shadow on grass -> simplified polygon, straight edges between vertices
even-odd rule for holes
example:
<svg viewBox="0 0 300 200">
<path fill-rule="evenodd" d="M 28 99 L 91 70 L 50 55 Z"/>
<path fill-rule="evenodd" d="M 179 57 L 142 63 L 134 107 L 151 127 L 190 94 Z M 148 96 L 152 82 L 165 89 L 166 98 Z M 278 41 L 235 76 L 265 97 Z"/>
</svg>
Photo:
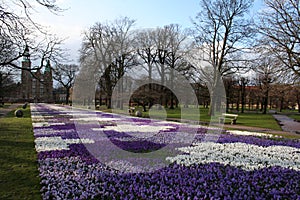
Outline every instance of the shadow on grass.
<svg viewBox="0 0 300 200">
<path fill-rule="evenodd" d="M 40 190 L 40 182 L 38 170 L 37 155 L 34 146 L 34 140 L 30 112 L 29 108 L 23 110 L 25 116 L 21 118 L 14 117 L 14 110 L 4 117 L 0 118 L 0 188 L 0 199 L 41 199 Z"/>
</svg>

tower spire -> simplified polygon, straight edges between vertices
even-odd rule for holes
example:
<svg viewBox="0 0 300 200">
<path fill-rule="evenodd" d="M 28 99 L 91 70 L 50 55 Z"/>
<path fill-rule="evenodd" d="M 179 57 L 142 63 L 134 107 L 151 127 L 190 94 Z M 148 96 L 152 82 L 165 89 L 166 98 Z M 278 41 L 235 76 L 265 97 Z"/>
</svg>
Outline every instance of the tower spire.
<svg viewBox="0 0 300 200">
<path fill-rule="evenodd" d="M 47 64 L 46 64 L 44 72 L 46 73 L 47 72 L 51 72 L 51 69 L 50 60 L 47 60 Z"/>
<path fill-rule="evenodd" d="M 30 61 L 30 57 L 29 48 L 27 44 L 26 43 L 25 49 L 23 55 L 23 61 Z"/>
</svg>

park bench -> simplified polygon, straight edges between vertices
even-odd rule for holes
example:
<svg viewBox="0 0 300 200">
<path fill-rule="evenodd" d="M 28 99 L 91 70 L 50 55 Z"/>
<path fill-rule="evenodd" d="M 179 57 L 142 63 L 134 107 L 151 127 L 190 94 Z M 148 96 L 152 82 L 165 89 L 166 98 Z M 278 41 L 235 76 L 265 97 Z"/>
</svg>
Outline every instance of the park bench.
<svg viewBox="0 0 300 200">
<path fill-rule="evenodd" d="M 219 117 L 219 119 L 220 123 L 224 123 L 227 117 L 228 118 L 231 120 L 231 124 L 236 124 L 237 119 L 238 115 L 236 114 L 234 114 L 222 113 L 222 117 Z"/>
</svg>

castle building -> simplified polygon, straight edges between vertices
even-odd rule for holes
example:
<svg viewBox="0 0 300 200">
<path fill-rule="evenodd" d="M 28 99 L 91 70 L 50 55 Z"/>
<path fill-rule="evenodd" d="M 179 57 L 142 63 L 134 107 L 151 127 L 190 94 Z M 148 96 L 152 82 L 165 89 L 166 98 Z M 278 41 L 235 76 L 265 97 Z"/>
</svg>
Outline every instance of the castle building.
<svg viewBox="0 0 300 200">
<path fill-rule="evenodd" d="M 49 59 L 46 65 L 42 69 L 38 69 L 34 71 L 31 68 L 31 64 L 29 50 L 28 46 L 26 46 L 24 53 L 22 64 L 21 81 L 21 89 L 20 93 L 22 101 L 33 102 L 39 102 L 52 103 L 53 101 L 53 82 L 52 71 Z"/>
</svg>

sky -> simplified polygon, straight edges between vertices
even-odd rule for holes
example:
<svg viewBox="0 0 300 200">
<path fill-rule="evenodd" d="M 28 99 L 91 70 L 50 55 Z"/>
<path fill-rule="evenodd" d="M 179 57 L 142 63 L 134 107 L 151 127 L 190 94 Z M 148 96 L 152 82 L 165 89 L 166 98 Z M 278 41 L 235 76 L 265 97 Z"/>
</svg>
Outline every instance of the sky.
<svg viewBox="0 0 300 200">
<path fill-rule="evenodd" d="M 134 28 L 140 29 L 160 27 L 173 23 L 181 25 L 184 28 L 193 27 L 191 19 L 194 19 L 200 9 L 199 0 L 56 0 L 58 6 L 66 10 L 55 15 L 47 10 L 37 6 L 32 16 L 33 20 L 45 26 L 50 32 L 59 36 L 60 37 L 65 39 L 63 47 L 69 49 L 68 52 L 73 63 L 78 63 L 79 51 L 83 35 L 82 33 L 97 22 L 101 22 L 112 21 L 120 17 L 128 17 L 137 21 Z M 255 16 L 257 11 L 261 9 L 262 5 L 262 0 L 254 0 L 254 6 L 250 13 L 250 16 Z"/>
</svg>

